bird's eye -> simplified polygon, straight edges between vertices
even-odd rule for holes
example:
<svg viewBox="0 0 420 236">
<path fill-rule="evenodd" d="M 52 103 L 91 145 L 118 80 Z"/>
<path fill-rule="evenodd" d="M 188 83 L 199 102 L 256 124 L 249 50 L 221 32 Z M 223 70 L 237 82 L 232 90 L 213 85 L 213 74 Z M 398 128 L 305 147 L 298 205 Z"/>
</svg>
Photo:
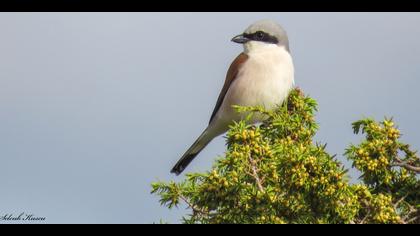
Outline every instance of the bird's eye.
<svg viewBox="0 0 420 236">
<path fill-rule="evenodd" d="M 264 33 L 262 31 L 258 31 L 257 33 L 256 31 L 256 35 L 257 39 L 261 40 L 262 39 L 264 38 Z"/>
</svg>

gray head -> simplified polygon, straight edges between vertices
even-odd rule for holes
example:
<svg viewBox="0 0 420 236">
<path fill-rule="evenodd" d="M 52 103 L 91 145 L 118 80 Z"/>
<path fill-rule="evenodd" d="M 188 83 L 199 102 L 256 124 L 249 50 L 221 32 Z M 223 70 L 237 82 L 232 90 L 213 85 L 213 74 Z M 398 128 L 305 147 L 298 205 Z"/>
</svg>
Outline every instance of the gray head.
<svg viewBox="0 0 420 236">
<path fill-rule="evenodd" d="M 256 22 L 251 25 L 245 30 L 243 34 L 236 36 L 231 40 L 234 42 L 244 44 L 250 41 L 258 41 L 270 44 L 276 44 L 280 46 L 284 46 L 289 52 L 289 44 L 288 37 L 286 32 L 280 25 L 275 22 L 271 20 L 261 20 Z"/>
</svg>

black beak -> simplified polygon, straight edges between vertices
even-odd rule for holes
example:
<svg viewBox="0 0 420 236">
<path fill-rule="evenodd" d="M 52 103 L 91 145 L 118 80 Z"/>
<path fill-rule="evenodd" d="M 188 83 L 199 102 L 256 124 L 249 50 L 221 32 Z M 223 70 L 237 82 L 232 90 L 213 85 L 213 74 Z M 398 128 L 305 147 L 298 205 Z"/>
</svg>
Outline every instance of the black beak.
<svg viewBox="0 0 420 236">
<path fill-rule="evenodd" d="M 243 44 L 249 41 L 249 39 L 243 36 L 245 35 L 242 34 L 240 35 L 238 35 L 231 39 L 231 41 L 232 41 L 236 43 Z"/>
</svg>

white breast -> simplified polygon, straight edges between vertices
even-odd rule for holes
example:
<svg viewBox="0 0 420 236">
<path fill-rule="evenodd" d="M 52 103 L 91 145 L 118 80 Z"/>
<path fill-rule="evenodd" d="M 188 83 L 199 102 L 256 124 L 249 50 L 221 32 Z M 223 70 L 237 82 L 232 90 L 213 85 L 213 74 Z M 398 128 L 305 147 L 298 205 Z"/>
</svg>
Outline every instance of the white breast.
<svg viewBox="0 0 420 236">
<path fill-rule="evenodd" d="M 241 68 L 236 79 L 231 85 L 225 97 L 217 116 L 225 121 L 242 119 L 232 108 L 232 105 L 251 106 L 261 105 L 268 109 L 273 109 L 277 104 L 281 104 L 287 97 L 294 83 L 294 69 L 292 59 L 289 53 L 282 47 L 275 45 L 253 45 L 253 48 L 247 52 L 249 58 Z"/>
</svg>

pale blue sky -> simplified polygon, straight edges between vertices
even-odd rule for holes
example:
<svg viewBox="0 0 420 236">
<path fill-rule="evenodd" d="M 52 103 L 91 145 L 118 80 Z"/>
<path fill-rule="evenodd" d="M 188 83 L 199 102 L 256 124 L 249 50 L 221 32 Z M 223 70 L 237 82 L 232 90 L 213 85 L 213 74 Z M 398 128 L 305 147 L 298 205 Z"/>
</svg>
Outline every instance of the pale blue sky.
<svg viewBox="0 0 420 236">
<path fill-rule="evenodd" d="M 175 224 L 185 211 L 181 209 L 169 210 L 160 206 L 157 197 L 150 195 L 150 183 L 157 180 L 181 180 L 184 176 L 176 177 L 169 174 L 169 170 L 205 127 L 224 81 L 224 76 L 231 60 L 242 50 L 242 46 L 229 42 L 231 38 L 241 32 L 253 21 L 266 18 L 275 20 L 284 26 L 289 35 L 296 73 L 296 84 L 320 103 L 317 121 L 321 124 L 316 140 L 329 143 L 327 149 L 343 161 L 342 154 L 350 142 L 356 142 L 361 138 L 352 134 L 351 122 L 363 117 L 370 116 L 378 119 L 392 115 L 403 132 L 403 140 L 420 149 L 419 105 L 420 69 L 420 14 L 416 13 L 0 13 L 0 215 L 24 212 L 46 217 L 48 223 L 153 223 L 162 219 Z M 210 144 L 186 171 L 201 171 L 209 169 L 215 157 L 224 152 L 224 140 L 221 136 Z"/>
</svg>

